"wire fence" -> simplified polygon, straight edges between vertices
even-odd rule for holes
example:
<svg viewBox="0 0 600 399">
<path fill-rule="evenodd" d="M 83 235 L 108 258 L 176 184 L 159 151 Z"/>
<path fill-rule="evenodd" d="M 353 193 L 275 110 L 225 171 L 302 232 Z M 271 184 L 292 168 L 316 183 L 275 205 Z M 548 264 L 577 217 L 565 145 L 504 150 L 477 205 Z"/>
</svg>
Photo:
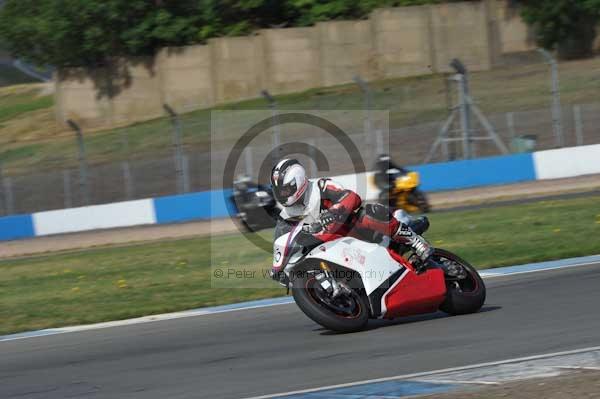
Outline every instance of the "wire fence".
<svg viewBox="0 0 600 399">
<path fill-rule="evenodd" d="M 510 153 L 514 153 L 600 143 L 600 102 L 596 99 L 600 84 L 600 58 L 556 65 L 536 52 L 491 71 L 467 73 L 468 86 L 461 91 L 457 84 L 457 70 L 449 68 L 448 74 L 415 78 L 366 82 L 358 75 L 353 84 L 316 90 L 296 95 L 272 97 L 267 91 L 258 94 L 258 99 L 220 107 L 225 111 L 262 109 L 274 115 L 290 110 L 346 110 L 345 129 L 362 150 L 367 166 L 372 166 L 376 154 L 385 150 L 400 164 L 409 165 L 497 155 L 502 153 L 498 143 L 488 137 L 490 128 Z M 214 147 L 215 136 L 211 134 L 211 110 L 202 110 L 180 115 L 169 104 L 165 104 L 165 118 L 107 131 L 94 132 L 80 129 L 76 120 L 70 121 L 70 131 L 49 142 L 13 143 L 0 156 L 0 214 L 6 215 L 97 204 L 207 190 L 223 184 L 217 177 L 211 177 L 211 165 L 224 165 L 226 154 L 219 154 Z M 255 176 L 274 143 L 274 138 L 246 148 L 239 172 Z M 273 137 L 288 135 L 297 141 L 311 141 L 316 148 L 330 148 L 335 144 L 313 129 L 280 127 L 272 130 Z M 246 120 L 230 120 L 231 129 L 221 128 L 217 139 L 228 144 L 237 141 L 235 124 L 244 125 Z M 352 171 L 347 163 L 333 159 L 328 174 L 344 174 Z M 382 115 L 377 110 L 389 112 L 389 131 L 382 132 L 376 128 Z M 461 107 L 469 107 L 466 133 Z M 470 150 L 465 154 L 465 134 Z M 440 148 L 432 150 L 437 140 Z M 454 112 L 457 116 L 447 123 Z"/>
</svg>

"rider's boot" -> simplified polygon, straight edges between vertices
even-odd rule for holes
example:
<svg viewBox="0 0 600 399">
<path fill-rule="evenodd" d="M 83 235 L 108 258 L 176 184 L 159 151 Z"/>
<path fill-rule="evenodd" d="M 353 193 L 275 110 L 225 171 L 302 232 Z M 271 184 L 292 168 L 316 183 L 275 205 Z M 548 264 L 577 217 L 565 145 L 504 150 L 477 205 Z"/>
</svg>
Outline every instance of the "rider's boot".
<svg viewBox="0 0 600 399">
<path fill-rule="evenodd" d="M 415 262 L 415 270 L 418 275 L 431 267 L 443 267 L 431 257 L 433 256 L 434 249 L 425 238 L 413 231 L 409 225 L 401 222 L 399 226 L 392 238 L 393 240 L 410 246 L 418 257 L 421 262 Z"/>
<path fill-rule="evenodd" d="M 430 225 L 428 218 L 425 216 L 414 217 L 409 215 L 405 210 L 399 209 L 393 212 L 393 217 L 400 222 L 406 224 L 417 234 L 422 236 L 428 229 Z"/>
</svg>

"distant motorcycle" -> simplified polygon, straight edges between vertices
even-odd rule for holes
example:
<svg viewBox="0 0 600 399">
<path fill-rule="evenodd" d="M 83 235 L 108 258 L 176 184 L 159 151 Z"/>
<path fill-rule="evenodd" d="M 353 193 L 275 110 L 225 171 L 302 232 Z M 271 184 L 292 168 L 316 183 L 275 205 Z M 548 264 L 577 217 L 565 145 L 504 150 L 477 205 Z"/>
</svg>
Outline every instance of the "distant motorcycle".
<svg viewBox="0 0 600 399">
<path fill-rule="evenodd" d="M 376 186 L 381 190 L 378 199 L 379 202 L 387 205 L 393 209 L 402 209 L 410 213 L 425 213 L 430 212 L 431 208 L 425 193 L 419 190 L 420 180 L 419 172 L 409 171 L 403 168 L 391 167 L 376 172 L 374 177 Z"/>
<path fill-rule="evenodd" d="M 455 254 L 442 249 L 435 249 L 434 258 L 440 266 L 418 274 L 414 265 L 420 259 L 407 247 L 393 242 L 385 244 L 325 232 L 319 223 L 308 225 L 299 223 L 292 231 L 281 236 L 275 241 L 273 271 L 275 277 L 292 289 L 294 300 L 301 310 L 312 320 L 328 329 L 341 332 L 350 332 L 362 330 L 370 319 L 384 318 L 389 319 L 402 316 L 430 313 L 440 310 L 453 315 L 477 312 L 483 305 L 486 297 L 486 288 L 476 269 Z"/>
<path fill-rule="evenodd" d="M 276 223 L 275 217 L 279 212 L 279 207 L 274 198 L 270 187 L 258 184 L 253 182 L 247 177 L 242 177 L 234 181 L 231 200 L 236 210 L 236 217 L 248 232 L 255 232 L 264 229 L 273 228 Z"/>
</svg>

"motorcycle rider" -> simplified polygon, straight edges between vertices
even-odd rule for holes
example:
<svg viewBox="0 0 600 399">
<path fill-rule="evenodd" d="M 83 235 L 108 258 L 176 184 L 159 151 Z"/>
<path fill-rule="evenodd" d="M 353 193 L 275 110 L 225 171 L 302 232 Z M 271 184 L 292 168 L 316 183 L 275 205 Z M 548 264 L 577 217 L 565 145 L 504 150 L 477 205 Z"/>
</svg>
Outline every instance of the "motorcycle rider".
<svg viewBox="0 0 600 399">
<path fill-rule="evenodd" d="M 394 182 L 397 175 L 404 175 L 408 173 L 408 170 L 394 163 L 391 159 L 389 155 L 385 154 L 380 154 L 377 159 L 375 166 L 375 182 L 378 188 L 382 190 L 387 191 L 394 186 Z"/>
<path fill-rule="evenodd" d="M 391 215 L 388 207 L 381 204 L 369 204 L 362 206 L 362 200 L 358 194 L 350 190 L 345 189 L 328 178 L 308 179 L 304 168 L 296 159 L 282 159 L 273 169 L 271 175 L 272 190 L 275 198 L 282 206 L 275 231 L 276 238 L 290 231 L 296 223 L 302 220 L 308 224 L 318 222 L 323 226 L 325 232 L 337 232 L 343 234 L 349 233 L 351 228 L 360 235 L 364 236 L 366 232 L 383 234 L 395 241 L 410 246 L 423 262 L 418 272 L 422 272 L 429 263 L 436 263 L 430 258 L 434 250 L 425 239 L 414 231 L 406 221 L 402 222 Z"/>
</svg>

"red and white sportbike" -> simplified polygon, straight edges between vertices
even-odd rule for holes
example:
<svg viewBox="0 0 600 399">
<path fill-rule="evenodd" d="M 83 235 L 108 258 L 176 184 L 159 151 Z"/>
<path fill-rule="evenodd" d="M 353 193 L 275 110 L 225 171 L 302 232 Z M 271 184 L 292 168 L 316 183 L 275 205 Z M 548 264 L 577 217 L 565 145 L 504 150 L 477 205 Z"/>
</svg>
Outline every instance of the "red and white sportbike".
<svg viewBox="0 0 600 399">
<path fill-rule="evenodd" d="M 441 266 L 417 273 L 412 261 L 419 261 L 409 248 L 385 238 L 380 242 L 367 242 L 362 239 L 323 232 L 321 225 L 317 223 L 310 225 L 299 223 L 293 230 L 276 239 L 274 246 L 274 271 L 286 285 L 291 286 L 295 302 L 307 316 L 327 329 L 343 332 L 351 332 L 363 329 L 371 318 L 391 318 L 442 311 L 454 315 L 478 312 L 485 302 L 486 288 L 476 269 L 456 255 L 441 249 L 435 249 L 433 258 Z"/>
</svg>

